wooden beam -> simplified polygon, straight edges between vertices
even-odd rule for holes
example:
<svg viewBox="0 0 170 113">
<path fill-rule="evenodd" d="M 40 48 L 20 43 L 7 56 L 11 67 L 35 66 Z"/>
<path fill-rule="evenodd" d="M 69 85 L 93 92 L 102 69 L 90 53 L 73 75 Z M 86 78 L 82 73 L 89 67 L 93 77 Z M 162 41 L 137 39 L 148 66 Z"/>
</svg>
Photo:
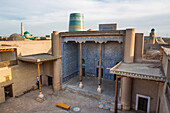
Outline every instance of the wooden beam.
<svg viewBox="0 0 170 113">
<path fill-rule="evenodd" d="M 119 78 L 124 77 L 126 77 L 134 79 L 146 80 L 151 81 L 162 83 L 165 83 L 165 81 L 152 80 L 150 79 L 143 78 L 131 77 L 123 75 L 117 75 Z"/>
<path fill-rule="evenodd" d="M 12 52 L 16 50 L 14 49 L 0 49 L 0 52 L 5 52 L 12 51 Z"/>
<path fill-rule="evenodd" d="M 58 102 L 57 101 L 56 106 L 64 109 L 69 110 L 71 106 L 60 102 Z"/>
</svg>

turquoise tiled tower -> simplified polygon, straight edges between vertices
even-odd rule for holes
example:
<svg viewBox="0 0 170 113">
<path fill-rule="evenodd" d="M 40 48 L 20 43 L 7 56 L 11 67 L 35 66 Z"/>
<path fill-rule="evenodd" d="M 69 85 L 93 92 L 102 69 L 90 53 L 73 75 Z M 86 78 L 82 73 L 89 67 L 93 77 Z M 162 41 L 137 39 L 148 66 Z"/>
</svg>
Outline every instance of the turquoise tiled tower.
<svg viewBox="0 0 170 113">
<path fill-rule="evenodd" d="M 70 32 L 75 31 L 84 31 L 85 27 L 84 26 L 84 15 L 80 13 L 71 13 L 70 16 L 69 26 L 69 30 Z"/>
</svg>

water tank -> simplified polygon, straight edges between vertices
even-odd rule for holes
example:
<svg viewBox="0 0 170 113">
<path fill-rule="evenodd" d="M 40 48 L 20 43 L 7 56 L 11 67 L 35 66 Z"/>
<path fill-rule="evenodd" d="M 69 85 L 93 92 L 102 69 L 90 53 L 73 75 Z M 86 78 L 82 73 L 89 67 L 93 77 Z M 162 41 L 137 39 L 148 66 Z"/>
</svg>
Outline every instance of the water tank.
<svg viewBox="0 0 170 113">
<path fill-rule="evenodd" d="M 84 31 L 85 30 L 84 25 L 84 15 L 80 13 L 71 13 L 70 15 L 69 28 L 69 32 L 76 31 Z"/>
</svg>

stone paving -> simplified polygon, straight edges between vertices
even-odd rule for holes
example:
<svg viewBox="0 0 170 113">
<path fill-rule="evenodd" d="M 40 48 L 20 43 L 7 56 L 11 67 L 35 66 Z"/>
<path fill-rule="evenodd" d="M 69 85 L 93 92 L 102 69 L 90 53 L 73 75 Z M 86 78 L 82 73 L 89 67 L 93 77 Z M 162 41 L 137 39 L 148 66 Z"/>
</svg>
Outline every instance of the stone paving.
<svg viewBox="0 0 170 113">
<path fill-rule="evenodd" d="M 52 88 L 48 86 L 43 86 L 42 89 L 42 91 L 46 98 L 46 101 L 40 103 L 36 101 L 35 100 L 35 99 L 38 95 L 38 90 L 32 91 L 25 94 L 17 98 L 12 98 L 8 99 L 5 103 L 0 104 L 0 113 L 114 113 L 108 110 L 101 109 L 97 107 L 99 100 L 91 97 L 79 94 L 75 92 L 70 92 L 70 91 L 66 89 L 61 91 L 57 93 L 53 93 Z M 67 104 L 71 106 L 71 109 L 68 111 L 62 109 L 55 106 L 55 105 L 57 102 L 61 102 Z M 80 112 L 73 112 L 73 107 L 78 107 L 81 109 Z M 137 113 L 135 112 L 126 112 L 120 111 L 117 113 Z"/>
</svg>

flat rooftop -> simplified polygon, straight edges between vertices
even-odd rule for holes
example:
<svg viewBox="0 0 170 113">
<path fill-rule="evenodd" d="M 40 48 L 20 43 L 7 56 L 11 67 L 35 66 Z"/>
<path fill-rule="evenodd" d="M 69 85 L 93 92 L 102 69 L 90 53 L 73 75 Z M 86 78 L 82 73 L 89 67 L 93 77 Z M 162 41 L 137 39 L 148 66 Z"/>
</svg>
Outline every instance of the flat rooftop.
<svg viewBox="0 0 170 113">
<path fill-rule="evenodd" d="M 115 68 L 114 66 L 111 70 L 110 68 L 110 73 L 111 73 L 115 74 L 129 77 L 138 78 L 150 80 L 161 81 L 165 81 L 165 77 L 166 78 L 163 73 L 161 69 L 161 67 L 160 62 L 156 62 L 152 63 L 150 62 L 146 63 L 146 62 L 144 63 L 122 63 L 118 66 Z"/>
<path fill-rule="evenodd" d="M 59 58 L 61 58 L 61 56 L 54 56 L 50 54 L 46 53 L 42 53 L 40 54 L 36 54 L 24 56 L 18 57 L 19 60 L 29 62 L 35 63 L 48 61 L 55 60 Z"/>
</svg>

